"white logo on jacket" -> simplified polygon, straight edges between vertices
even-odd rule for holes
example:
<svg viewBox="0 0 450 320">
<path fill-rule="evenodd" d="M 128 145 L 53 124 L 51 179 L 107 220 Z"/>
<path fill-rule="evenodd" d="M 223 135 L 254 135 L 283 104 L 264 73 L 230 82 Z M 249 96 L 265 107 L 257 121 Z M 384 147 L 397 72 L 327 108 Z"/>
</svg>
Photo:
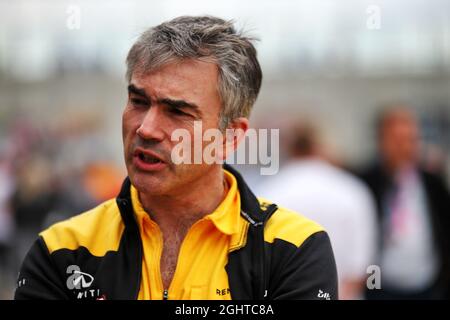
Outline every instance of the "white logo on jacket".
<svg viewBox="0 0 450 320">
<path fill-rule="evenodd" d="M 81 272 L 80 267 L 76 265 L 71 265 L 67 267 L 66 273 L 71 275 L 67 278 L 67 280 L 66 284 L 68 289 L 72 290 L 74 289 L 89 288 L 94 280 L 93 276 L 87 273 L 83 272 Z"/>
<path fill-rule="evenodd" d="M 326 300 L 330 300 L 330 294 L 322 291 L 323 290 L 319 290 L 319 292 L 317 296 L 319 298 L 325 299 Z"/>
</svg>

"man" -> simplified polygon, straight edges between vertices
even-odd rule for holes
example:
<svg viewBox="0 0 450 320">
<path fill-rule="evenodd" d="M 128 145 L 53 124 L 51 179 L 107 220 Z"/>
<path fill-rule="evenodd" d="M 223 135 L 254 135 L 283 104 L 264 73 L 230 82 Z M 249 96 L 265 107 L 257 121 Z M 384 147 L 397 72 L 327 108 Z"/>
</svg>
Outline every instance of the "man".
<svg viewBox="0 0 450 320">
<path fill-rule="evenodd" d="M 406 106 L 393 106 L 383 111 L 378 124 L 378 133 L 380 156 L 380 162 L 365 172 L 362 176 L 374 194 L 378 207 L 380 243 L 379 252 L 379 264 L 381 268 L 381 290 L 368 290 L 368 298 L 379 299 L 435 299 L 448 297 L 449 279 L 449 264 L 450 252 L 448 231 L 450 227 L 450 196 L 441 178 L 422 169 L 419 160 L 419 128 L 414 115 Z"/>
<path fill-rule="evenodd" d="M 18 279 L 17 299 L 43 298 L 52 299 L 92 298 L 97 299 L 337 299 L 337 280 L 335 264 L 328 236 L 318 224 L 285 209 L 258 200 L 249 189 L 240 175 L 230 167 L 217 163 L 175 164 L 171 153 L 177 143 L 171 139 L 173 134 L 181 129 L 194 136 L 195 121 L 201 121 L 203 133 L 209 129 L 239 129 L 243 132 L 248 129 L 248 116 L 259 92 L 262 76 L 255 49 L 248 38 L 235 31 L 231 23 L 214 17 L 180 17 L 147 30 L 132 47 L 127 57 L 129 98 L 123 114 L 123 130 L 124 152 L 128 175 L 117 198 L 106 202 L 88 212 L 53 226 L 42 232 L 26 258 Z M 235 151 L 240 135 L 224 136 L 220 143 L 224 150 Z M 225 151 L 215 154 L 221 161 L 229 155 Z M 203 142 L 203 150 L 210 144 Z"/>
<path fill-rule="evenodd" d="M 318 126 L 313 122 L 292 123 L 292 128 L 289 132 L 291 141 L 288 145 L 289 161 L 276 176 L 270 177 L 258 187 L 259 194 L 293 210 L 299 212 L 323 225 L 329 234 L 336 260 L 339 282 L 339 298 L 347 300 L 360 299 L 364 296 L 367 275 L 366 271 L 368 266 L 372 264 L 373 254 L 375 247 L 375 206 L 371 195 L 366 186 L 351 174 L 331 164 L 330 157 L 322 138 L 324 132 L 319 130 Z"/>
</svg>

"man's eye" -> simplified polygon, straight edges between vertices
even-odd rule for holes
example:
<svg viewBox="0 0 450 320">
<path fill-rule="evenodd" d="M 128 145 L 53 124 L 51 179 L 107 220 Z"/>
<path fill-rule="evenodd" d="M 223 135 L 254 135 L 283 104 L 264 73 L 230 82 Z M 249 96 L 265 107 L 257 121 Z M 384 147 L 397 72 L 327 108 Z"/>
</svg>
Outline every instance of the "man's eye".
<svg viewBox="0 0 450 320">
<path fill-rule="evenodd" d="M 170 112 L 176 115 L 190 116 L 190 115 L 182 111 L 177 108 L 173 108 L 173 107 L 169 109 Z"/>
<path fill-rule="evenodd" d="M 145 100 L 133 98 L 130 99 L 130 100 L 132 104 L 132 105 L 141 107 L 143 106 L 147 106 L 148 104 L 149 103 Z"/>
</svg>

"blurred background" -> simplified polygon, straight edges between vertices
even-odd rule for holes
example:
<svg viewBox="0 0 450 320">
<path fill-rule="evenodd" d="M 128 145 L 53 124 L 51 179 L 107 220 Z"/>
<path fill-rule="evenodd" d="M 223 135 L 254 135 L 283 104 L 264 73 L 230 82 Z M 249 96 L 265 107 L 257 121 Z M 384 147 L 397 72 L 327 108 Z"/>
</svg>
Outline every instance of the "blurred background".
<svg viewBox="0 0 450 320">
<path fill-rule="evenodd" d="M 125 57 L 132 44 L 144 29 L 180 15 L 209 14 L 236 21 L 236 25 L 260 39 L 256 44 L 264 76 L 261 92 L 252 113 L 251 122 L 254 127 L 280 129 L 280 176 L 261 176 L 257 166 L 238 166 L 255 191 L 288 207 L 293 199 L 301 199 L 298 180 L 288 179 L 298 172 L 282 175 L 284 170 L 293 169 L 292 163 L 303 158 L 319 158 L 340 172 L 334 172 L 335 190 L 350 184 L 343 196 L 327 194 L 331 190 L 317 190 L 318 195 L 303 195 L 309 199 L 329 199 L 330 206 L 336 208 L 344 197 L 355 192 L 343 206 L 341 220 L 331 217 L 326 208 L 317 208 L 325 213 L 315 216 L 314 201 L 308 209 L 292 208 L 316 219 L 330 230 L 341 279 L 342 298 L 365 298 L 367 266 L 375 264 L 383 267 L 384 234 L 377 222 L 382 201 L 370 179 L 370 166 L 381 158 L 380 136 L 398 133 L 397 145 L 400 149 L 405 139 L 416 145 L 417 163 L 445 186 L 450 182 L 450 3 L 444 0 L 413 1 L 409 0 L 383 1 L 373 0 L 237 1 L 128 1 L 2 0 L 0 7 L 0 300 L 12 297 L 19 265 L 38 232 L 53 223 L 79 213 L 115 195 L 126 173 L 122 157 L 121 114 L 126 102 Z M 441 245 L 437 243 L 433 257 L 424 257 L 423 251 L 398 258 L 407 262 L 408 257 L 429 267 L 412 269 L 403 273 L 386 265 L 387 275 L 418 273 L 426 275 L 421 283 L 392 283 L 392 293 L 425 293 L 440 276 L 441 265 L 446 258 L 441 253 Z M 426 209 L 416 211 L 426 227 L 416 224 L 412 232 L 424 235 L 422 243 L 432 246 L 448 236 L 445 228 L 437 232 L 434 226 L 442 220 L 422 218 L 433 215 L 434 205 L 425 197 Z M 399 131 L 380 133 L 380 115 L 391 106 L 404 116 L 381 117 L 385 123 L 400 125 Z M 446 194 L 443 190 L 437 216 L 450 215 Z M 411 243 L 391 248 L 395 252 L 408 252 L 417 245 Z M 341 239 L 343 234 L 356 234 L 362 230 L 361 238 Z M 345 172 L 349 179 L 342 183 L 335 176 Z M 350 251 L 347 243 L 361 243 L 360 247 Z M 362 199 L 359 207 L 350 209 L 358 199 Z M 303 178 L 322 181 L 315 176 Z M 359 261 L 348 261 L 349 255 Z M 423 181 L 425 195 L 429 192 Z M 269 189 L 279 190 L 271 195 Z"/>
</svg>

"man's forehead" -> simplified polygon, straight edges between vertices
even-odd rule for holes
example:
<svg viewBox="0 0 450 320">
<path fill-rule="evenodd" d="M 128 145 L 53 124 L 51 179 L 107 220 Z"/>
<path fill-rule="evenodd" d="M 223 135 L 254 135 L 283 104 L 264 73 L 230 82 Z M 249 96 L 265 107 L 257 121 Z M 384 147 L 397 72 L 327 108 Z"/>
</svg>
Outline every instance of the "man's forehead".
<svg viewBox="0 0 450 320">
<path fill-rule="evenodd" d="M 147 95 L 156 96 L 171 96 L 174 98 L 179 98 L 183 97 L 193 99 L 197 99 L 205 95 L 218 95 L 217 87 L 218 75 L 218 67 L 213 63 L 190 59 L 183 61 L 177 61 L 163 66 L 155 70 L 145 72 L 138 70 L 131 76 L 130 84 L 137 88 L 144 90 Z"/>
<path fill-rule="evenodd" d="M 139 68 L 134 71 L 132 77 L 141 81 L 145 81 L 149 79 L 159 78 L 164 79 L 168 78 L 181 81 L 185 80 L 188 81 L 195 79 L 198 81 L 204 81 L 205 84 L 217 81 L 218 75 L 218 67 L 216 63 L 212 62 L 195 59 L 184 59 L 182 60 L 176 60 L 165 64 L 156 68 L 147 69 Z"/>
</svg>

